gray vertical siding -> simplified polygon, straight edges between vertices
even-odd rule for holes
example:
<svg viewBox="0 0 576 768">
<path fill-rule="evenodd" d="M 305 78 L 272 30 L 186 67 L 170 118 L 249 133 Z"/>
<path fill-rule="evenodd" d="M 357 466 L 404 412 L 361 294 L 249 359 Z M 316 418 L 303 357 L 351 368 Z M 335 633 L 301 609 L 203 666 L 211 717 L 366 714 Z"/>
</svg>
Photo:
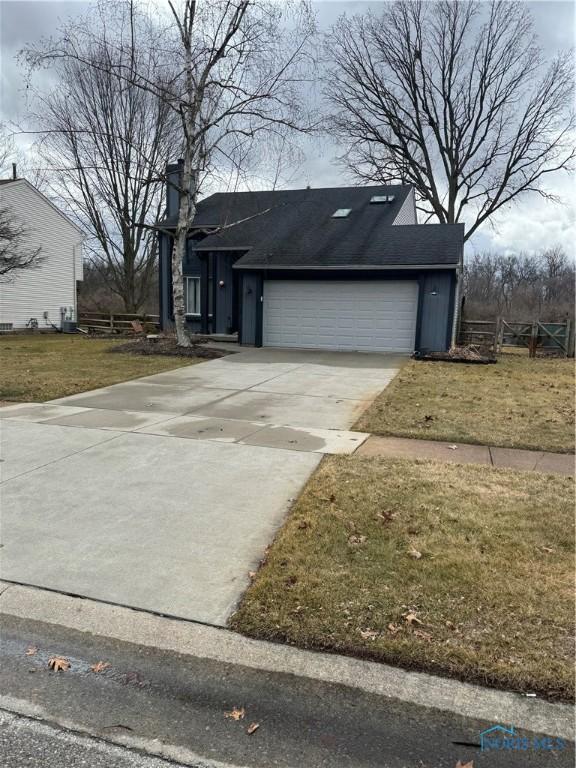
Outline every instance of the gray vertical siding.
<svg viewBox="0 0 576 768">
<path fill-rule="evenodd" d="M 420 282 L 420 301 L 418 345 L 419 351 L 444 351 L 449 347 L 452 327 L 454 292 L 454 277 L 452 271 L 441 273 L 425 273 Z"/>
<path fill-rule="evenodd" d="M 167 330 L 172 324 L 173 311 L 172 308 L 172 291 L 171 268 L 171 239 L 165 232 L 158 235 L 159 241 L 159 305 L 160 325 L 162 330 Z"/>
<path fill-rule="evenodd" d="M 215 285 L 216 301 L 215 332 L 223 334 L 231 332 L 233 324 L 233 287 L 234 283 L 232 265 L 232 261 L 233 257 L 227 254 L 218 254 L 215 260 Z M 223 285 L 219 285 L 222 281 Z"/>
<path fill-rule="evenodd" d="M 241 281 L 240 296 L 241 307 L 240 330 L 240 343 L 247 345 L 259 345 L 261 332 L 259 329 L 259 316 L 261 312 L 261 291 L 262 279 L 260 274 L 248 273 L 242 273 Z"/>
</svg>

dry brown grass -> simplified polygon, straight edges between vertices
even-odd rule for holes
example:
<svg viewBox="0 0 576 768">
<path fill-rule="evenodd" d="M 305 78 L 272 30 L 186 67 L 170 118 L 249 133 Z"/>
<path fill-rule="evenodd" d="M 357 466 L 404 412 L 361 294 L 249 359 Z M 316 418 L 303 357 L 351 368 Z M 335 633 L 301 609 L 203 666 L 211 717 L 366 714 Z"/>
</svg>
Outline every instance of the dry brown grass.
<svg viewBox="0 0 576 768">
<path fill-rule="evenodd" d="M 356 425 L 358 430 L 381 435 L 470 443 L 559 452 L 574 452 L 574 361 L 554 358 L 530 359 L 524 354 L 507 353 L 500 356 L 496 365 L 470 365 L 442 362 L 410 362 L 362 415 Z"/>
<path fill-rule="evenodd" d="M 196 360 L 173 357 L 143 357 L 130 354 L 109 354 L 110 349 L 116 342 L 109 339 L 97 340 L 76 336 L 43 334 L 39 335 L 21 335 L 7 336 L 0 339 L 0 400 L 9 401 L 39 402 L 65 396 L 191 364 Z"/>
<path fill-rule="evenodd" d="M 327 649 L 494 686 L 521 691 L 533 691 L 550 698 L 570 698 L 573 694 L 573 484 L 566 478 L 483 467 L 358 457 L 326 457 L 302 494 L 231 622 L 233 628 L 252 636 L 288 642 L 307 648 Z"/>
</svg>

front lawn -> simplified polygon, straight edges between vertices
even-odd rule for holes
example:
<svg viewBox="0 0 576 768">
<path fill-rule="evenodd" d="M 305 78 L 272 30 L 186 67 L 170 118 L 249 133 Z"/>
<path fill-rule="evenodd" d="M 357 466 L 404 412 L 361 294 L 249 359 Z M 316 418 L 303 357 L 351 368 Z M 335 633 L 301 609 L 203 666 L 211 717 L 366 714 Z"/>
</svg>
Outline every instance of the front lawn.
<svg viewBox="0 0 576 768">
<path fill-rule="evenodd" d="M 362 415 L 356 425 L 358 430 L 381 435 L 459 442 L 570 453 L 574 451 L 574 360 L 547 358 L 530 359 L 523 353 L 504 353 L 495 365 L 469 365 L 456 363 L 411 361 Z"/>
<path fill-rule="evenodd" d="M 10 401 L 37 402 L 49 400 L 172 369 L 194 363 L 195 359 L 172 357 L 147 357 L 130 354 L 109 354 L 110 348 L 119 342 L 108 339 L 97 340 L 80 336 L 43 334 L 39 335 L 17 335 L 0 338 L 0 401 Z"/>
<path fill-rule="evenodd" d="M 289 642 L 306 648 L 325 649 L 503 688 L 536 693 L 549 698 L 570 698 L 573 694 L 573 485 L 567 478 L 483 467 L 348 456 L 326 457 L 304 490 L 232 620 L 231 627 L 253 637 Z"/>
</svg>

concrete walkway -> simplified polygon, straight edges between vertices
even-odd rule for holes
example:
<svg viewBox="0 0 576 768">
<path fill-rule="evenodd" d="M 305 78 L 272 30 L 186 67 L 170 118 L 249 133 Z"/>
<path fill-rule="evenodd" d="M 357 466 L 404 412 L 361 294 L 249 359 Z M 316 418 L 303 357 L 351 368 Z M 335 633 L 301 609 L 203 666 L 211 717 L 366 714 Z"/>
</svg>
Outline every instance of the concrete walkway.
<svg viewBox="0 0 576 768">
<path fill-rule="evenodd" d="M 371 436 L 359 448 L 356 453 L 365 456 L 379 456 L 418 459 L 428 459 L 453 463 L 467 463 L 491 465 L 495 467 L 551 473 L 574 476 L 575 466 L 575 455 L 466 444 L 402 438 Z"/>
</svg>

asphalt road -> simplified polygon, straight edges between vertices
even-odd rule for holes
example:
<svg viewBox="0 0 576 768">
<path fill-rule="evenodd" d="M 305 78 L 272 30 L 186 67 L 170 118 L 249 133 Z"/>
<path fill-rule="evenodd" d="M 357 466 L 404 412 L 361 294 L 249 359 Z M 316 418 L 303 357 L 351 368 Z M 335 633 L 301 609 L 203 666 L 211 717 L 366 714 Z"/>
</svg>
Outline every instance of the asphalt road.
<svg viewBox="0 0 576 768">
<path fill-rule="evenodd" d="M 480 751 L 479 736 L 489 723 L 361 692 L 348 687 L 165 652 L 38 623 L 3 616 L 0 651 L 0 708 L 30 715 L 49 725 L 6 719 L 0 721 L 0 743 L 7 753 L 0 761 L 9 768 L 24 766 L 51 768 L 148 766 L 158 768 L 164 763 L 149 762 L 137 752 L 151 752 L 171 759 L 178 766 L 222 765 L 261 768 L 455 768 L 458 761 L 473 762 L 474 768 L 562 768 L 575 765 L 573 744 L 561 750 L 530 749 L 526 751 Z M 70 669 L 59 673 L 49 670 L 48 661 L 54 654 L 70 660 Z M 121 742 L 137 751 L 106 752 L 102 741 Z M 94 736 L 99 740 L 69 735 L 70 729 Z M 110 665 L 95 673 L 91 667 L 100 661 Z M 238 720 L 229 715 L 234 709 L 244 711 Z M 259 728 L 249 735 L 247 727 L 258 722 Z"/>
<path fill-rule="evenodd" d="M 0 711 L 0 755 L 4 766 L 12 768 L 177 768 L 178 764 L 149 756 L 95 739 L 63 730 L 35 720 Z"/>
</svg>

